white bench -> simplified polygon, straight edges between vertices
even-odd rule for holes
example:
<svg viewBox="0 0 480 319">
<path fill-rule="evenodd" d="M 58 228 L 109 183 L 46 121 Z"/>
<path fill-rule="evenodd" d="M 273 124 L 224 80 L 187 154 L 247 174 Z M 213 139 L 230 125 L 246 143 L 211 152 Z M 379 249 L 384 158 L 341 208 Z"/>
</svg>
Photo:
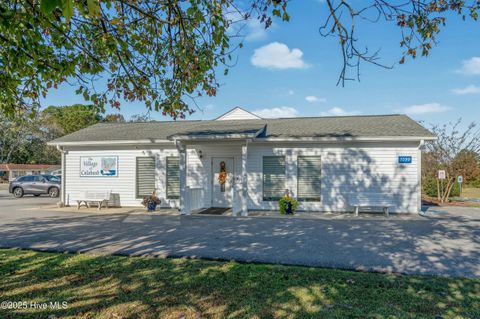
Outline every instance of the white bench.
<svg viewBox="0 0 480 319">
<path fill-rule="evenodd" d="M 388 195 L 382 194 L 371 194 L 369 195 L 360 194 L 352 196 L 349 200 L 349 204 L 353 209 L 354 215 L 357 217 L 361 207 L 370 208 L 370 211 L 380 210 L 381 209 L 386 216 L 389 217 L 389 209 L 396 205 L 393 205 L 394 201 L 393 197 Z"/>
<path fill-rule="evenodd" d="M 96 203 L 99 211 L 103 205 L 108 209 L 108 202 L 110 199 L 111 192 L 95 192 L 85 191 L 79 199 L 77 199 L 77 211 L 83 203 L 86 207 L 90 208 L 90 204 L 92 203 Z"/>
</svg>

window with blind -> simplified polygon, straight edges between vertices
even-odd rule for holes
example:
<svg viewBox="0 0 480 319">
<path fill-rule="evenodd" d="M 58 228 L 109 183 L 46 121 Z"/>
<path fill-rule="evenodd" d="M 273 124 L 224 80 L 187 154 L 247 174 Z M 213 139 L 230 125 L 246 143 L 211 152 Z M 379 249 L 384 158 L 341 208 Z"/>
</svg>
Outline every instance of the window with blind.
<svg viewBox="0 0 480 319">
<path fill-rule="evenodd" d="M 321 201 L 321 156 L 297 156 L 297 196 L 299 201 Z"/>
<path fill-rule="evenodd" d="M 136 157 L 136 197 L 140 198 L 151 195 L 153 191 L 155 191 L 156 187 L 155 182 L 155 157 Z"/>
<path fill-rule="evenodd" d="M 170 199 L 180 199 L 180 178 L 179 161 L 179 157 L 167 157 L 166 162 L 166 197 Z"/>
<path fill-rule="evenodd" d="M 263 159 L 263 201 L 275 201 L 280 199 L 284 195 L 285 189 L 285 157 L 281 156 L 264 156 Z"/>
</svg>

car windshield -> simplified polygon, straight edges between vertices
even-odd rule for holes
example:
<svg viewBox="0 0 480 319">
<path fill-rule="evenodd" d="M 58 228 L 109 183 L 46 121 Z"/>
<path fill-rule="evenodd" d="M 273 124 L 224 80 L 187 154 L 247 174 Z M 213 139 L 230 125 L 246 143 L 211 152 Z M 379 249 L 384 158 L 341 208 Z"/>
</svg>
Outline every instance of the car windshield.
<svg viewBox="0 0 480 319">
<path fill-rule="evenodd" d="M 60 182 L 60 178 L 56 176 L 50 175 L 44 175 L 44 178 L 51 182 Z"/>
</svg>

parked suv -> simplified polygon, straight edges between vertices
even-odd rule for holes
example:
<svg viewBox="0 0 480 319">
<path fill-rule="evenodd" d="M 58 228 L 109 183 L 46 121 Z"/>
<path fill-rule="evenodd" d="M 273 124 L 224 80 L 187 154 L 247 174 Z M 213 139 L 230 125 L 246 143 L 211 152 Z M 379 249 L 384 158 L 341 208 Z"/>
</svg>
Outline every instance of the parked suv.
<svg viewBox="0 0 480 319">
<path fill-rule="evenodd" d="M 51 197 L 59 197 L 60 191 L 61 181 L 59 177 L 51 175 L 28 175 L 19 177 L 10 183 L 9 188 L 9 192 L 13 194 L 15 198 L 20 198 L 27 194 L 31 194 L 35 196 L 39 196 L 42 194 L 47 194 Z"/>
</svg>

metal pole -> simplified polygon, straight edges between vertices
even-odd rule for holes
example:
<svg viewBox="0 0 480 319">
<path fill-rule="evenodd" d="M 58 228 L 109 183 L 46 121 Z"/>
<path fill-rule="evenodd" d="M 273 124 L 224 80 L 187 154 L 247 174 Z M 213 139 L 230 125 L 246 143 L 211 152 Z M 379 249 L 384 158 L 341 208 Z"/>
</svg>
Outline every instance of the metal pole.
<svg viewBox="0 0 480 319">
<path fill-rule="evenodd" d="M 443 179 L 441 179 L 441 203 L 443 203 L 444 199 L 443 183 Z"/>
</svg>

